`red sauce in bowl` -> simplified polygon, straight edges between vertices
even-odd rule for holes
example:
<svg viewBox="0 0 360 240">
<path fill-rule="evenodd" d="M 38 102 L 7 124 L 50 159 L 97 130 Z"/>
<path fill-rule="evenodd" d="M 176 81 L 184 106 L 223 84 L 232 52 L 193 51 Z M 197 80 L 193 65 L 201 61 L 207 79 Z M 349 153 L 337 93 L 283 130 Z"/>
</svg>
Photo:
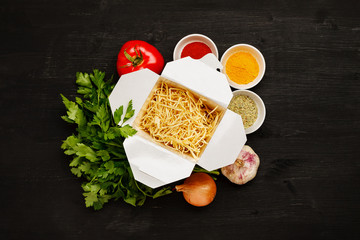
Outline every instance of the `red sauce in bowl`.
<svg viewBox="0 0 360 240">
<path fill-rule="evenodd" d="M 212 53 L 211 49 L 204 43 L 202 42 L 193 42 L 191 43 L 190 43 L 184 47 L 181 53 L 181 58 L 189 56 L 194 59 L 199 59 L 209 53 Z"/>
</svg>

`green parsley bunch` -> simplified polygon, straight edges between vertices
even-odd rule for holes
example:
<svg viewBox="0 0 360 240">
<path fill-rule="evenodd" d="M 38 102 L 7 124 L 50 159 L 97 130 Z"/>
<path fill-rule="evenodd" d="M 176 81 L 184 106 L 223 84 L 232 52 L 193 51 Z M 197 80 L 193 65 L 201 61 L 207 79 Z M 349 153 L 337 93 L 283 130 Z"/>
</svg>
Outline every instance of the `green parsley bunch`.
<svg viewBox="0 0 360 240">
<path fill-rule="evenodd" d="M 155 190 L 144 185 L 136 181 L 133 175 L 123 147 L 123 142 L 126 138 L 135 135 L 137 131 L 125 122 L 134 115 L 134 111 L 131 100 L 124 113 L 124 105 L 116 110 L 113 118 L 108 99 L 110 94 L 115 85 L 111 78 L 107 81 L 104 80 L 106 74 L 96 69 L 91 74 L 78 72 L 76 75 L 76 82 L 78 86 L 77 92 L 82 95 L 82 98 L 76 97 L 75 102 L 71 101 L 61 94 L 63 102 L 67 110 L 67 114 L 61 117 L 67 122 L 76 125 L 76 134 L 73 134 L 63 141 L 61 147 L 66 155 L 72 156 L 72 160 L 69 165 L 72 173 L 85 180 L 82 184 L 86 207 L 92 207 L 96 210 L 101 209 L 105 203 L 112 199 L 122 199 L 126 202 L 134 206 L 139 206 L 143 205 L 147 197 L 156 198 L 171 193 L 170 187 L 165 187 Z"/>
</svg>

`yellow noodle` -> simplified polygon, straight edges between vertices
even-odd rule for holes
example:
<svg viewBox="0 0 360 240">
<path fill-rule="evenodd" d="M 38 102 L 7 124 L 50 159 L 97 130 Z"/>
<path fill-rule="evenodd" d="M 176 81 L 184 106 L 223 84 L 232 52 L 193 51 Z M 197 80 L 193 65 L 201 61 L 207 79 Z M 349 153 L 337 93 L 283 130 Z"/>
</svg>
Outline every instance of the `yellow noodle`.
<svg viewBox="0 0 360 240">
<path fill-rule="evenodd" d="M 155 140 L 179 151 L 185 154 L 187 153 L 196 159 L 199 158 L 201 150 L 208 142 L 207 141 L 214 131 L 217 124 L 220 118 L 219 113 L 216 111 L 217 107 L 211 110 L 204 103 L 205 99 L 200 98 L 196 99 L 190 91 L 174 87 L 170 87 L 163 81 L 160 86 L 156 89 L 154 94 L 145 113 L 140 122 L 140 128 L 149 133 Z"/>
</svg>

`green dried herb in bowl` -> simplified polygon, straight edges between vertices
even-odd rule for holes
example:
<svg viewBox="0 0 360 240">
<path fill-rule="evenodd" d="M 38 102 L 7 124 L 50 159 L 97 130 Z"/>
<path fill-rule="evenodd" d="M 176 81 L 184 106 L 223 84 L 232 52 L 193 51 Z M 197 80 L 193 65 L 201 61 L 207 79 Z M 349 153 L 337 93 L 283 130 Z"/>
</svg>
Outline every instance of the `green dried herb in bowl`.
<svg viewBox="0 0 360 240">
<path fill-rule="evenodd" d="M 248 134 L 253 132 L 257 130 L 262 124 L 264 120 L 266 111 L 265 106 L 263 102 L 259 96 L 253 92 L 248 90 L 238 90 L 233 92 L 233 97 L 228 106 L 228 109 L 238 114 L 242 117 L 243 123 L 245 129 L 245 133 Z"/>
<path fill-rule="evenodd" d="M 231 110 L 241 115 L 245 129 L 248 128 L 254 124 L 258 116 L 258 110 L 256 104 L 249 96 L 243 95 L 238 95 L 233 97 L 228 107 Z"/>
</svg>

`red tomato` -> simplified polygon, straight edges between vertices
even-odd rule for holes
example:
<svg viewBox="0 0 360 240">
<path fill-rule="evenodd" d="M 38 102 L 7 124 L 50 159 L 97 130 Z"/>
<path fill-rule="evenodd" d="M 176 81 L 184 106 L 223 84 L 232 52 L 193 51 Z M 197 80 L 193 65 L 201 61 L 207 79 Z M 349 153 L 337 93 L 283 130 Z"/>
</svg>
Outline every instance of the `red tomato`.
<svg viewBox="0 0 360 240">
<path fill-rule="evenodd" d="M 144 41 L 138 40 L 133 40 L 125 43 L 120 50 L 118 56 L 117 65 L 117 69 L 119 76 L 132 72 L 143 69 L 147 68 L 153 71 L 158 74 L 160 74 L 164 66 L 164 58 L 156 48 L 148 43 Z"/>
</svg>

